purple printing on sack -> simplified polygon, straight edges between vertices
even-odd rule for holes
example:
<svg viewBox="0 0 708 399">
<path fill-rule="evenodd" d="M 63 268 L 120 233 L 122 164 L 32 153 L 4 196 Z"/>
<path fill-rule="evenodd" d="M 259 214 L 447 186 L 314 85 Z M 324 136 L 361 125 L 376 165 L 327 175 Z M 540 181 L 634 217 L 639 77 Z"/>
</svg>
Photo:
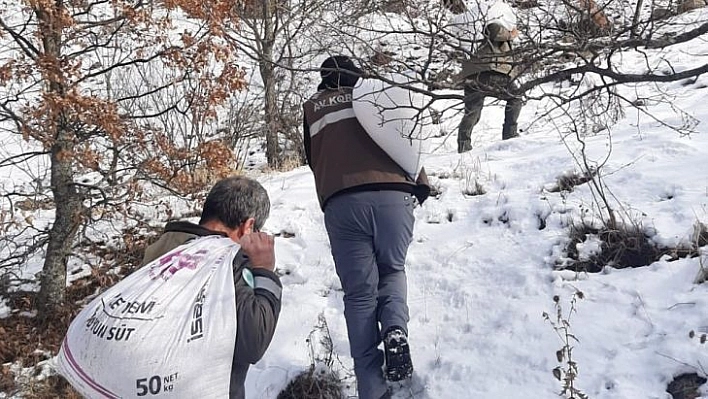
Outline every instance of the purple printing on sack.
<svg viewBox="0 0 708 399">
<path fill-rule="evenodd" d="M 180 270 L 185 269 L 195 270 L 199 262 L 203 260 L 208 251 L 204 249 L 200 249 L 195 254 L 182 253 L 182 251 L 178 251 L 159 258 L 159 263 L 151 268 L 149 273 L 150 279 L 155 279 L 159 277 L 166 281 Z M 169 266 L 164 266 L 169 264 Z"/>
</svg>

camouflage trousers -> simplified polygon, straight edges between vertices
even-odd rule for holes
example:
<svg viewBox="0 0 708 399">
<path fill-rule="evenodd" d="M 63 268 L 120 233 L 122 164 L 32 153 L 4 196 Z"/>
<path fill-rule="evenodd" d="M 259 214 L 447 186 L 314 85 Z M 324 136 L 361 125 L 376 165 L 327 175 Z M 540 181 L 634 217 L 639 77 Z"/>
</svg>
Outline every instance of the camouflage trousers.
<svg viewBox="0 0 708 399">
<path fill-rule="evenodd" d="M 471 150 L 471 134 L 474 127 L 480 120 L 485 98 L 489 96 L 505 101 L 505 116 L 502 131 L 502 140 L 518 137 L 517 128 L 517 120 L 523 105 L 522 99 L 516 94 L 518 87 L 510 76 L 497 72 L 489 71 L 469 76 L 465 82 L 464 96 L 465 112 L 458 129 L 458 152 L 462 153 Z"/>
</svg>

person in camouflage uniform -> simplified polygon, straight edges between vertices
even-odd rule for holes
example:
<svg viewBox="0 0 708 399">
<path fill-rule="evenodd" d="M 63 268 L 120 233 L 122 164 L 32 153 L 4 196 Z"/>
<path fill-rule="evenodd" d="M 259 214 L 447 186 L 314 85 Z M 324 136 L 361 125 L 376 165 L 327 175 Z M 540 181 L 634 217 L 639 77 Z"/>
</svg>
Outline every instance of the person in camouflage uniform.
<svg viewBox="0 0 708 399">
<path fill-rule="evenodd" d="M 498 23 L 489 23 L 484 30 L 484 42 L 472 58 L 463 62 L 463 68 L 460 76 L 464 78 L 464 92 L 465 114 L 460 122 L 458 136 L 458 152 L 462 153 L 471 150 L 471 131 L 479 121 L 486 96 L 491 96 L 506 101 L 505 116 L 502 133 L 502 140 L 518 137 L 517 122 L 523 103 L 522 99 L 516 93 L 519 87 L 515 82 L 514 64 L 511 53 L 512 47 L 511 41 L 519 35 L 516 28 L 510 30 Z"/>
</svg>

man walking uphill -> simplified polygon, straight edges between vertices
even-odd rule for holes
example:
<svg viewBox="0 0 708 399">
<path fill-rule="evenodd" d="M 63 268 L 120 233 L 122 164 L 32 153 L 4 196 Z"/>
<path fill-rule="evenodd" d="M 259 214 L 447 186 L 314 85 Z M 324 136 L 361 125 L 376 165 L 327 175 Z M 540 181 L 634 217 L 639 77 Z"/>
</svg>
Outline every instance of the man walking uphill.
<svg viewBox="0 0 708 399">
<path fill-rule="evenodd" d="M 357 382 L 359 399 L 378 399 L 391 397 L 384 376 L 391 381 L 397 381 L 410 377 L 413 370 L 408 343 L 407 281 L 404 266 L 408 247 L 412 239 L 414 196 L 422 203 L 430 192 L 425 173 L 421 172 L 417 181 L 411 181 L 403 170 L 372 140 L 356 118 L 352 106 L 352 89 L 362 73 L 347 56 L 334 56 L 326 59 L 320 69 L 322 81 L 317 92 L 304 105 L 304 141 L 307 160 L 314 174 L 318 198 L 323 211 L 335 266 L 344 291 L 345 316 Z M 384 354 L 377 348 L 383 339 Z M 385 356 L 385 374 L 382 369 Z"/>
<path fill-rule="evenodd" d="M 518 137 L 517 128 L 517 120 L 523 104 L 522 100 L 515 91 L 518 87 L 514 81 L 514 65 L 510 53 L 512 49 L 511 41 L 519 35 L 516 29 L 506 29 L 501 23 L 493 22 L 486 25 L 483 32 L 484 38 L 483 43 L 472 58 L 463 62 L 463 69 L 460 75 L 465 79 L 464 94 L 465 114 L 460 122 L 458 136 L 458 152 L 463 153 L 471 150 L 471 132 L 480 119 L 485 97 L 490 96 L 506 101 L 504 122 L 502 132 L 502 140 Z"/>
</svg>

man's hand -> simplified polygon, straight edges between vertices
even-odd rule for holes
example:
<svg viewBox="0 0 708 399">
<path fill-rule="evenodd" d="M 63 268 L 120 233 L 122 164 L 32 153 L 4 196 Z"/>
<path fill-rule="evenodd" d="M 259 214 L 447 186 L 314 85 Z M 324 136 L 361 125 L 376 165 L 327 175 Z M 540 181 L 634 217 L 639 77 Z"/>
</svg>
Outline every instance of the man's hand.
<svg viewBox="0 0 708 399">
<path fill-rule="evenodd" d="M 518 37 L 519 33 L 518 29 L 516 27 L 512 29 L 511 34 L 512 39 Z"/>
<path fill-rule="evenodd" d="M 274 271 L 275 267 L 274 237 L 266 233 L 260 232 L 255 232 L 253 233 L 244 235 L 240 238 L 239 243 L 245 254 L 249 258 L 253 268 L 261 268 Z"/>
</svg>

